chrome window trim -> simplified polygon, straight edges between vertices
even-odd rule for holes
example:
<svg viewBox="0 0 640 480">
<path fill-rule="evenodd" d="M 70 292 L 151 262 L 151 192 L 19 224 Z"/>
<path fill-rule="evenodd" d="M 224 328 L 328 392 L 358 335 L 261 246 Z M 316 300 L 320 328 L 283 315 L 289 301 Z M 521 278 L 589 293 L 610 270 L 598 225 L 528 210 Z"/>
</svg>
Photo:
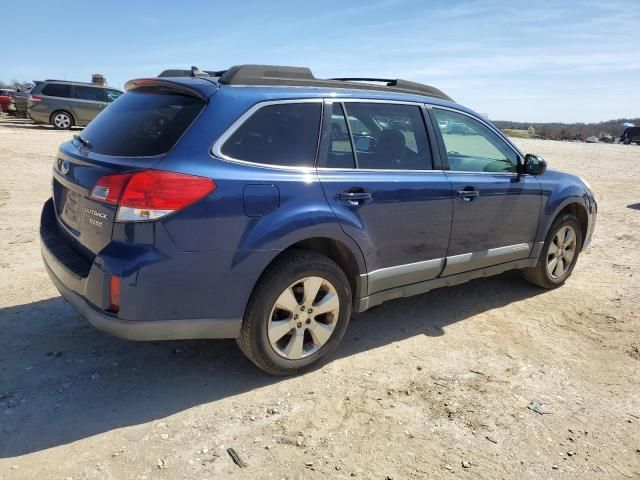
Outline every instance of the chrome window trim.
<svg viewBox="0 0 640 480">
<path fill-rule="evenodd" d="M 94 104 L 102 104 L 111 103 L 107 101 L 83 99 L 75 97 L 72 97 L 71 100 L 75 101 L 84 102 L 88 102 Z"/>
<path fill-rule="evenodd" d="M 258 110 L 271 105 L 301 103 L 322 103 L 328 106 L 335 102 L 342 103 L 373 103 L 406 105 L 447 110 L 462 114 L 480 122 L 486 126 L 500 137 L 518 157 L 522 161 L 522 155 L 509 142 L 504 140 L 503 135 L 488 123 L 479 117 L 457 109 L 418 101 L 410 101 L 379 99 L 351 98 L 301 98 L 299 99 L 282 99 L 261 101 L 253 105 L 231 124 L 212 146 L 209 152 L 213 157 L 229 162 L 247 166 L 276 170 L 283 170 L 310 173 L 314 171 L 324 171 L 328 172 L 339 171 L 350 172 L 354 171 L 367 172 L 405 173 L 442 173 L 504 175 L 514 176 L 519 174 L 512 172 L 483 172 L 457 171 L 440 169 L 418 170 L 386 169 L 336 168 L 300 166 L 273 165 L 254 162 L 239 159 L 223 154 L 221 149 L 226 141 Z M 322 124 L 319 128 L 319 135 L 322 135 Z"/>
<path fill-rule="evenodd" d="M 313 166 L 292 166 L 260 163 L 243 160 L 228 156 L 222 153 L 222 148 L 224 144 L 255 112 L 267 106 L 285 104 L 314 103 L 318 103 L 323 104 L 324 98 L 301 98 L 299 99 L 290 99 L 268 100 L 259 102 L 253 105 L 228 127 L 225 131 L 214 143 L 209 152 L 211 156 L 229 162 L 248 166 L 257 167 L 275 170 L 283 170 L 307 173 L 313 173 L 315 170 L 315 158 Z M 322 112 L 318 128 L 318 142 L 322 131 Z"/>
<path fill-rule="evenodd" d="M 475 175 L 479 174 L 486 175 L 493 175 L 512 176 L 516 176 L 520 175 L 516 172 L 495 172 L 473 171 L 467 171 L 447 170 L 443 170 L 448 174 L 456 174 L 461 175 L 459 174 Z M 520 174 L 521 176 L 524 174 Z"/>
<path fill-rule="evenodd" d="M 352 97 L 348 98 L 324 98 L 325 103 L 330 104 L 335 102 L 342 103 L 372 103 L 389 104 L 406 105 L 415 106 L 420 108 L 425 104 L 424 102 L 416 101 L 391 100 L 383 99 L 369 99 L 361 98 Z"/>
<path fill-rule="evenodd" d="M 503 133 L 498 129 L 480 117 L 458 109 L 437 105 L 432 104 L 428 104 L 430 109 L 439 109 L 451 111 L 455 113 L 461 114 L 473 119 L 483 124 L 497 135 L 516 155 L 519 161 L 519 163 L 524 161 L 524 157 L 522 153 L 515 148 L 505 137 Z M 492 173 L 490 172 L 467 172 L 470 173 Z M 518 173 L 512 172 L 507 172 L 510 174 L 516 174 Z M 441 136 L 442 134 L 441 130 L 440 132 Z"/>
<path fill-rule="evenodd" d="M 319 173 L 324 171 L 329 172 L 341 171 L 348 172 L 371 172 L 396 173 L 423 173 L 430 173 L 432 174 L 434 173 L 443 174 L 447 172 L 441 169 L 419 170 L 397 169 L 375 169 L 353 168 L 341 168 L 321 167 L 317 167 L 316 169 Z"/>
</svg>

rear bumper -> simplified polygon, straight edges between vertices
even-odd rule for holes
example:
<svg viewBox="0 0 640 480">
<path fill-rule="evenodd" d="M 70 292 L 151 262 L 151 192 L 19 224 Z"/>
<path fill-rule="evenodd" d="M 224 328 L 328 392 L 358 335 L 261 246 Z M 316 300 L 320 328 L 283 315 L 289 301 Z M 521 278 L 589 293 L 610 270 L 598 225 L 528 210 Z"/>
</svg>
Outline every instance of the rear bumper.
<svg viewBox="0 0 640 480">
<path fill-rule="evenodd" d="M 27 113 L 28 117 L 36 123 L 48 124 L 50 120 L 50 112 L 46 111 L 39 111 L 37 107 L 27 107 Z"/>
<path fill-rule="evenodd" d="M 43 256 L 46 269 L 55 286 L 63 297 L 94 327 L 111 335 L 129 340 L 147 341 L 152 340 L 203 339 L 228 338 L 236 338 L 240 332 L 241 319 L 191 319 L 148 321 L 130 321 L 122 320 L 98 310 L 82 297 L 69 288 L 58 278 L 49 265 L 43 248 Z"/>
<path fill-rule="evenodd" d="M 239 335 L 242 318 L 174 318 L 158 320 L 148 319 L 123 319 L 107 312 L 98 306 L 106 304 L 107 288 L 110 273 L 104 269 L 106 262 L 99 255 L 92 264 L 73 252 L 57 229 L 50 199 L 43 209 L 40 234 L 42 256 L 46 270 L 59 292 L 88 322 L 98 329 L 118 337 L 133 340 L 160 340 L 222 338 L 235 338 Z"/>
</svg>

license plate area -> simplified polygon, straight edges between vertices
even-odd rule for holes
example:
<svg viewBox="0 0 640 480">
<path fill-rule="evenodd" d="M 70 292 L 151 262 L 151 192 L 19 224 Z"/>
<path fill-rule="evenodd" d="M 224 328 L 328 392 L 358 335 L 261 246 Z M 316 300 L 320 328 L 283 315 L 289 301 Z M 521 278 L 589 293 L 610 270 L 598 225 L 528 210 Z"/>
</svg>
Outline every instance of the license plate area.
<svg viewBox="0 0 640 480">
<path fill-rule="evenodd" d="M 79 235 L 81 215 L 81 195 L 59 184 L 60 192 L 58 203 L 56 201 L 59 217 L 67 227 L 73 230 L 76 235 Z"/>
</svg>

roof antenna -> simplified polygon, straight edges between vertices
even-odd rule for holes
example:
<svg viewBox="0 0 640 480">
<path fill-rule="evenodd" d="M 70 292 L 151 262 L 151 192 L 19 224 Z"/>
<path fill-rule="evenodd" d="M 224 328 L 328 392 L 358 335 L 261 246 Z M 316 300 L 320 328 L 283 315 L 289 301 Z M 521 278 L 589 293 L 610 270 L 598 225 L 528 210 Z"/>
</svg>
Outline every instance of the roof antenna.
<svg viewBox="0 0 640 480">
<path fill-rule="evenodd" d="M 191 69 L 191 76 L 194 77 L 208 77 L 208 74 L 204 72 L 201 71 L 198 67 L 194 66 L 192 66 Z"/>
</svg>

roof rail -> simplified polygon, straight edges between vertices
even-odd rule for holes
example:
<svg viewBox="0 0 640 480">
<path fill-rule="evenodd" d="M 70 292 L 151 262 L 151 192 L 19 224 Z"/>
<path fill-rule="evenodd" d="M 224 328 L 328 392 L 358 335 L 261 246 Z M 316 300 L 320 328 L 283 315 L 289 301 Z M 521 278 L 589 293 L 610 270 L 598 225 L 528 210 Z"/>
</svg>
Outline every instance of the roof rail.
<svg viewBox="0 0 640 480">
<path fill-rule="evenodd" d="M 364 78 L 354 77 L 331 78 L 331 80 L 342 82 L 375 82 L 386 83 L 385 87 L 391 87 L 388 89 L 395 91 L 406 91 L 406 93 L 415 93 L 432 97 L 439 98 L 444 100 L 453 101 L 451 97 L 435 87 L 428 85 L 401 79 Z"/>
<path fill-rule="evenodd" d="M 448 101 L 454 100 L 439 89 L 425 84 L 399 79 L 389 79 L 366 77 L 349 77 L 326 79 L 317 79 L 308 67 L 279 66 L 273 65 L 235 65 L 226 70 L 214 71 L 202 71 L 195 67 L 190 70 L 165 70 L 158 77 L 178 77 L 182 76 L 199 77 L 219 77 L 218 83 L 227 85 L 262 86 L 299 86 L 393 91 L 394 92 L 428 96 Z M 382 83 L 385 85 L 370 85 L 373 83 Z"/>
<path fill-rule="evenodd" d="M 395 79 L 372 78 L 366 77 L 342 77 L 338 78 L 332 78 L 328 80 L 341 81 L 345 81 L 349 82 L 353 81 L 360 82 L 373 82 L 390 83 L 396 81 Z"/>
</svg>

